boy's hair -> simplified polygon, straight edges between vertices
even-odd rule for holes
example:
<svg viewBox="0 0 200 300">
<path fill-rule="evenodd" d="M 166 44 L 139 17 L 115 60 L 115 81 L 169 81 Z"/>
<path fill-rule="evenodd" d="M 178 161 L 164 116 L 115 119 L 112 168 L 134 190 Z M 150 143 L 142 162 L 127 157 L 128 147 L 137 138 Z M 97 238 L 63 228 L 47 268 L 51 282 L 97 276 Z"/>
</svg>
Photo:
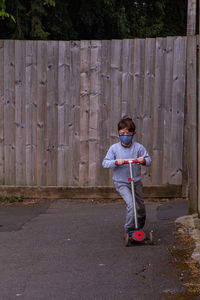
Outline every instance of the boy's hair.
<svg viewBox="0 0 200 300">
<path fill-rule="evenodd" d="M 134 133 L 136 128 L 134 123 L 131 117 L 126 116 L 124 117 L 119 121 L 118 126 L 118 131 L 120 131 L 122 129 L 127 128 L 129 132 L 133 132 Z"/>
</svg>

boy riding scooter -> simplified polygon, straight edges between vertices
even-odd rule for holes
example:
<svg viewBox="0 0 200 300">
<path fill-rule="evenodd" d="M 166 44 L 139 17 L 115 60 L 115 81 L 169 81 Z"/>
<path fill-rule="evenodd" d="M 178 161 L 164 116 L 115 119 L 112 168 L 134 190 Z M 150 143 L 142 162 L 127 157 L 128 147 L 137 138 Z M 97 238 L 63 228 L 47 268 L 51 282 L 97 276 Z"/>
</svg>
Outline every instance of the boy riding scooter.
<svg viewBox="0 0 200 300">
<path fill-rule="evenodd" d="M 118 131 L 120 142 L 113 144 L 109 149 L 101 165 L 105 168 L 113 168 L 113 179 L 116 189 L 126 203 L 126 218 L 124 239 L 128 240 L 126 236 L 131 237 L 135 229 L 141 229 L 145 226 L 146 214 L 144 201 L 142 195 L 141 168 L 141 164 L 148 166 L 151 164 L 151 159 L 149 155 L 144 146 L 134 141 L 134 138 L 136 133 L 135 129 L 135 125 L 132 119 L 128 117 L 124 117 L 118 124 Z M 130 168 L 129 164 L 130 160 L 134 160 L 134 163 L 131 163 L 132 173 L 132 178 L 130 181 Z M 136 211 L 134 212 L 134 202 L 133 193 L 134 193 L 136 205 Z M 132 180 L 134 183 L 134 192 L 131 188 Z M 137 222 L 134 221 L 135 217 L 135 212 L 137 217 Z"/>
</svg>

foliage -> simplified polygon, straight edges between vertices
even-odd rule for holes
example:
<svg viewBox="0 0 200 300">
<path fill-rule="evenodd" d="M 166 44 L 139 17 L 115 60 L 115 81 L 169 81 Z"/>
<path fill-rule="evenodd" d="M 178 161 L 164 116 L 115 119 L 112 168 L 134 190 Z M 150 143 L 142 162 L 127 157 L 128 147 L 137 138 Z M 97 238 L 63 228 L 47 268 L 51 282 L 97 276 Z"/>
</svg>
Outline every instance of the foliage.
<svg viewBox="0 0 200 300">
<path fill-rule="evenodd" d="M 19 195 L 14 195 L 6 196 L 0 195 L 0 203 L 10 203 L 19 202 L 23 202 L 23 197 Z"/>
<path fill-rule="evenodd" d="M 13 39 L 48 39 L 55 40 L 108 39 L 139 38 L 174 35 L 186 35 L 186 29 L 187 5 L 187 0 L 92 0 L 47 0 L 43 1 L 37 0 L 15 0 L 9 1 L 7 0 L 6 5 L 7 12 L 10 16 L 14 16 L 16 23 L 10 22 L 8 19 L 0 20 L 0 38 Z M 5 0 L 0 0 L 0 4 L 3 3 L 5 9 Z"/>
<path fill-rule="evenodd" d="M 5 0 L 0 0 L 0 19 L 4 20 L 5 18 L 9 18 L 14 22 L 16 23 L 15 18 L 10 14 L 6 12 L 6 7 Z"/>
</svg>

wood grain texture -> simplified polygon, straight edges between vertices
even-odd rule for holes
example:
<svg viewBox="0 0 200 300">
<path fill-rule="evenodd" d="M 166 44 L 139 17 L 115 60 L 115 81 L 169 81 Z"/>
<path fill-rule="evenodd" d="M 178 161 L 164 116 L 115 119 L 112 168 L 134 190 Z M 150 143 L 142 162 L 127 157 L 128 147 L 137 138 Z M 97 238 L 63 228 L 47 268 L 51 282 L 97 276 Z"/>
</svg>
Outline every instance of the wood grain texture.
<svg viewBox="0 0 200 300">
<path fill-rule="evenodd" d="M 196 14 L 197 0 L 188 0 L 187 3 L 188 3 L 187 14 L 187 35 L 195 35 L 196 29 L 196 18 L 197 20 Z"/>
<path fill-rule="evenodd" d="M 185 92 L 186 56 L 186 37 L 177 37 L 174 41 L 174 50 L 173 73 L 172 97 L 173 101 L 172 114 L 171 139 L 171 145 L 176 145 L 176 147 L 170 147 L 171 152 L 170 165 L 170 178 L 169 183 L 177 184 L 181 184 L 182 180 L 183 155 L 183 140 L 184 118 L 184 108 Z"/>
<path fill-rule="evenodd" d="M 197 194 L 197 180 L 198 176 L 197 163 L 198 160 L 197 155 L 198 144 L 197 143 L 197 103 L 196 99 L 197 95 L 197 80 L 196 82 L 197 74 L 197 41 L 196 36 L 187 36 L 187 78 L 186 109 L 185 121 L 184 140 L 184 145 L 185 155 L 184 166 L 186 170 L 187 174 L 187 183 L 189 202 L 190 209 L 197 212 L 197 205 L 198 201 Z"/>
<path fill-rule="evenodd" d="M 5 178 L 4 169 L 5 165 L 4 160 L 4 41 L 2 40 L 0 40 L 0 185 L 4 184 Z"/>
<path fill-rule="evenodd" d="M 79 138 L 80 132 L 80 41 L 72 41 L 70 44 L 70 65 L 71 63 L 70 72 L 70 108 L 69 131 L 69 143 L 70 151 L 69 153 L 71 161 L 70 165 L 71 179 L 70 184 L 75 185 L 79 185 L 79 164 L 80 142 L 80 136 Z"/>
<path fill-rule="evenodd" d="M 57 185 L 57 153 L 58 137 L 57 133 L 58 129 L 58 43 L 56 40 L 51 42 L 47 42 L 47 100 L 47 185 Z"/>
<path fill-rule="evenodd" d="M 90 103 L 90 75 L 91 45 L 90 41 L 81 41 L 80 56 L 81 56 L 80 61 L 80 153 L 79 176 L 79 183 L 82 185 L 88 185 L 89 183 L 89 126 Z"/>
<path fill-rule="evenodd" d="M 198 196 L 198 214 L 200 217 L 200 129 L 199 131 L 200 125 L 200 55 L 198 55 L 198 68 L 197 75 L 198 73 L 198 78 L 197 85 L 198 83 L 197 92 L 197 101 L 198 105 L 197 116 L 197 127 L 198 133 L 197 131 L 198 145 L 198 149 L 197 147 L 198 159 L 197 161 L 198 165 L 198 179 L 197 183 L 198 187 L 197 186 Z M 199 45 L 200 38 L 200 34 L 197 37 L 197 42 Z M 200 32 L 200 21 L 198 25 L 199 30 L 199 34 Z M 200 4 L 199 6 L 199 15 L 200 13 Z"/>
<path fill-rule="evenodd" d="M 169 37 L 166 39 L 166 43 L 165 62 L 165 70 L 164 68 L 165 76 L 165 85 L 163 99 L 164 103 L 163 112 L 164 123 L 163 142 L 163 159 L 162 178 L 162 182 L 166 184 L 170 183 L 170 157 L 171 153 L 170 149 L 172 148 L 171 142 L 172 122 L 172 114 L 173 100 L 172 96 L 173 74 L 173 70 L 174 48 L 174 42 L 175 38 L 173 37 Z"/>
<path fill-rule="evenodd" d="M 102 168 L 102 161 L 110 145 L 119 141 L 117 130 L 117 124 L 123 115 L 131 115 L 136 124 L 136 140 L 144 145 L 152 158 L 152 167 L 142 169 L 142 177 L 145 185 L 182 184 L 183 172 L 189 171 L 184 166 L 183 154 L 184 132 L 184 120 L 185 114 L 184 105 L 186 86 L 186 70 L 188 74 L 187 81 L 187 95 L 188 109 L 194 112 L 195 85 L 194 80 L 196 72 L 195 66 L 195 57 L 191 54 L 195 49 L 195 37 L 190 37 L 187 52 L 189 59 L 186 69 L 186 37 L 168 37 L 168 38 L 100 41 L 0 41 L 0 184 L 11 184 L 47 186 L 91 186 L 112 186 L 112 170 L 106 170 Z M 195 119 L 188 115 L 188 129 L 195 136 Z M 191 172 L 196 172 L 192 166 Z"/>
<path fill-rule="evenodd" d="M 144 72 L 145 44 L 145 40 L 143 39 L 136 39 L 134 42 L 134 54 L 133 75 L 133 93 L 132 114 L 133 120 L 136 126 L 136 138 L 135 138 L 137 142 L 141 143 L 142 137 L 142 123 L 143 119 L 142 112 L 143 104 L 144 82 Z"/>
<path fill-rule="evenodd" d="M 91 41 L 91 49 L 90 72 L 90 99 L 89 97 L 90 102 L 89 123 L 89 184 L 94 185 L 98 184 L 97 179 L 97 175 L 100 170 L 99 147 L 99 117 L 100 100 L 101 82 L 100 78 L 101 56 L 101 41 Z"/>
<path fill-rule="evenodd" d="M 153 161 L 152 168 L 152 184 L 162 184 L 162 179 L 163 157 L 163 133 L 164 129 L 163 116 L 164 116 L 163 111 L 164 103 L 163 99 L 163 95 L 165 80 L 165 75 L 163 71 L 165 67 L 165 59 L 166 43 L 166 39 L 160 38 L 156 38 L 156 46 L 155 69 L 155 77 L 154 92 L 153 115 L 153 146 L 152 157 Z"/>
<path fill-rule="evenodd" d="M 141 131 L 141 142 L 144 146 L 148 152 L 151 157 L 152 155 L 152 145 L 153 123 L 153 108 L 154 92 L 155 70 L 155 50 L 156 44 L 155 39 L 146 39 L 145 44 L 145 54 L 144 77 L 144 95 L 142 115 L 143 115 L 143 119 Z M 151 185 L 152 181 L 152 166 L 146 168 L 142 168 L 142 173 L 143 183 L 146 185 Z"/>
<path fill-rule="evenodd" d="M 99 149 L 100 161 L 102 162 L 106 154 L 106 153 L 110 146 L 110 124 L 111 102 L 111 41 L 102 41 L 101 62 L 101 92 L 100 109 L 99 120 L 100 118 L 99 137 Z M 112 169 L 107 170 L 103 169 L 101 164 L 100 166 L 101 171 L 100 173 L 99 184 L 106 186 L 112 185 Z"/>
<path fill-rule="evenodd" d="M 25 129 L 26 119 L 26 114 L 25 91 L 25 62 L 26 62 L 24 58 L 26 54 L 26 45 L 24 41 L 15 41 L 15 115 L 16 137 L 16 184 L 19 185 L 26 183 L 26 170 L 25 166 L 26 149 L 25 144 L 26 146 L 26 133 Z"/>
<path fill-rule="evenodd" d="M 59 46 L 58 71 L 58 157 L 57 180 L 57 184 L 60 186 L 64 186 L 68 184 L 69 180 L 70 173 L 69 164 L 69 133 L 68 128 L 70 109 L 70 102 L 69 104 L 70 96 L 70 42 L 59 42 Z"/>
<path fill-rule="evenodd" d="M 47 183 L 47 150 L 46 152 L 47 146 L 47 43 L 43 41 L 38 41 L 37 44 L 37 184 L 40 186 L 45 186 Z"/>
<path fill-rule="evenodd" d="M 112 40 L 111 43 L 111 96 L 110 117 L 110 145 L 119 141 L 117 130 L 117 125 L 120 120 L 122 116 L 121 112 L 121 108 L 122 78 L 122 64 L 121 60 L 122 54 L 122 41 L 120 40 Z"/>
<path fill-rule="evenodd" d="M 36 93 L 37 89 L 36 82 L 37 58 L 37 41 L 26 41 L 26 61 L 25 72 L 26 80 L 25 78 L 26 98 L 26 184 L 31 185 L 37 185 L 36 176 L 36 141 L 37 107 Z"/>
<path fill-rule="evenodd" d="M 16 184 L 16 161 L 15 157 L 16 153 L 15 132 L 15 90 L 14 92 L 15 86 L 15 41 L 4 41 L 4 144 L 5 178 L 5 184 Z"/>
<path fill-rule="evenodd" d="M 133 98 L 133 40 L 127 39 L 126 39 L 122 41 L 122 89 L 121 104 L 122 116 L 127 115 L 131 116 L 131 102 Z"/>
</svg>

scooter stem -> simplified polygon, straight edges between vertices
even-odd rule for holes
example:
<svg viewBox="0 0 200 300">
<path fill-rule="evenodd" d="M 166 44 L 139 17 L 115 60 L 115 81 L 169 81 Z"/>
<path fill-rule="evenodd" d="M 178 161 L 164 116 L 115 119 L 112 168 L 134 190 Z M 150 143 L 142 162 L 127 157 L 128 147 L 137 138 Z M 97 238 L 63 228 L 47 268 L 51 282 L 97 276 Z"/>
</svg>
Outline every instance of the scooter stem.
<svg viewBox="0 0 200 300">
<path fill-rule="evenodd" d="M 137 231 L 138 227 L 137 213 L 136 208 L 135 193 L 133 178 L 132 167 L 132 163 L 133 162 L 129 161 L 130 171 L 131 182 L 132 196 L 133 201 L 134 213 L 135 227 L 137 228 L 135 228 Z"/>
</svg>

